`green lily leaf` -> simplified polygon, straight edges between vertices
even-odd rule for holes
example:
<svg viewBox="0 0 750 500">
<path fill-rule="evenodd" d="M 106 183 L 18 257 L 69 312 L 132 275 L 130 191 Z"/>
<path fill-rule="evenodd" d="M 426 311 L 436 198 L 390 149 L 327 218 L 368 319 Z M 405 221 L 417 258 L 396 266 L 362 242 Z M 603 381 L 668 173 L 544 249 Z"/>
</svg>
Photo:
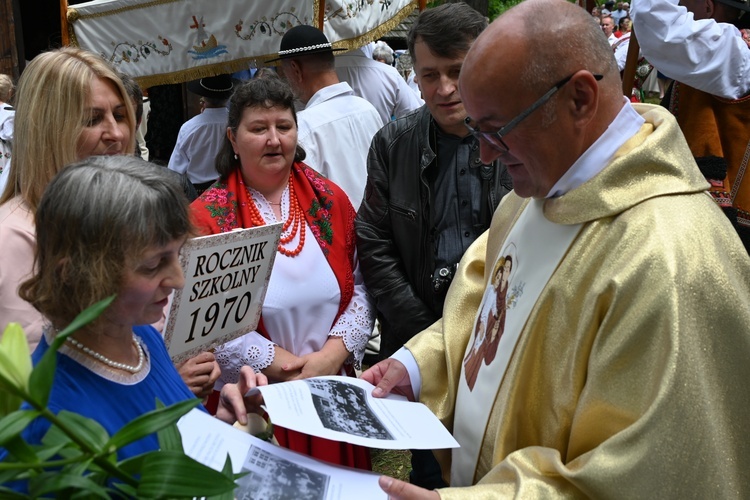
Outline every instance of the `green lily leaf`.
<svg viewBox="0 0 750 500">
<path fill-rule="evenodd" d="M 19 461 L 27 463 L 38 463 L 40 460 L 32 447 L 24 441 L 21 437 L 18 435 L 7 440 L 3 445 L 8 452 Z M 0 462 L 0 470 L 5 469 L 6 462 Z M 12 463 L 8 465 L 13 465 Z"/>
<path fill-rule="evenodd" d="M 97 498 L 110 499 L 108 489 L 97 484 L 89 478 L 85 476 L 67 471 L 50 471 L 39 475 L 29 480 L 29 493 L 32 498 L 37 498 L 48 493 L 59 492 L 64 489 L 69 488 L 79 492 L 84 491 L 88 494 L 88 498 Z"/>
<path fill-rule="evenodd" d="M 0 446 L 8 440 L 15 436 L 18 436 L 39 414 L 39 412 L 35 410 L 18 410 L 0 419 Z"/>
<path fill-rule="evenodd" d="M 62 456 L 65 458 L 71 458 L 62 454 L 66 451 L 62 445 L 48 446 L 44 445 L 34 447 L 39 460 L 43 462 L 52 459 L 57 456 Z M 79 449 L 76 456 L 82 455 Z"/>
<path fill-rule="evenodd" d="M 63 410 L 58 413 L 57 418 L 70 429 L 75 431 L 75 435 L 81 440 L 90 448 L 98 452 L 110 450 L 104 446 L 109 442 L 109 434 L 103 426 L 94 420 L 66 410 Z"/>
<path fill-rule="evenodd" d="M 16 411 L 21 407 L 23 400 L 21 397 L 15 395 L 10 392 L 0 389 L 0 417 L 6 416 Z M 0 387 L 3 384 L 0 380 Z"/>
<path fill-rule="evenodd" d="M 28 496 L 19 493 L 4 487 L 0 486 L 0 498 L 9 500 L 20 499 L 28 499 Z M 6 483 L 3 481 L 0 485 Z"/>
<path fill-rule="evenodd" d="M 50 346 L 51 350 L 57 350 L 69 335 L 90 323 L 100 316 L 115 299 L 117 295 L 112 295 L 90 306 L 76 316 L 72 322 L 64 329 L 58 333 Z"/>
<path fill-rule="evenodd" d="M 29 380 L 30 398 L 29 403 L 39 408 L 46 407 L 53 381 L 56 364 L 56 357 L 57 351 L 67 337 L 77 330 L 89 323 L 98 317 L 111 303 L 115 298 L 115 294 L 105 299 L 92 305 L 78 315 L 71 323 L 71 324 L 57 335 L 48 349 L 39 361 L 32 372 Z"/>
<path fill-rule="evenodd" d="M 122 483 L 113 483 L 113 488 L 118 491 L 121 491 L 124 498 L 128 499 L 137 498 L 137 492 L 135 488 L 129 485 Z"/>
<path fill-rule="evenodd" d="M 140 474 L 143 469 L 143 466 L 146 454 L 142 454 L 132 457 L 128 458 L 118 463 L 117 465 L 119 469 L 129 475 L 134 476 Z"/>
<path fill-rule="evenodd" d="M 198 398 L 194 398 L 176 403 L 166 408 L 162 407 L 142 415 L 133 420 L 121 428 L 108 442 L 106 446 L 119 448 L 126 444 L 137 440 L 176 423 L 179 418 L 186 413 L 199 404 Z"/>
<path fill-rule="evenodd" d="M 11 381 L 15 387 L 22 391 L 26 392 L 28 388 L 28 382 L 30 374 L 32 370 L 31 361 L 27 340 L 22 328 L 18 323 L 11 323 L 7 325 L 0 341 L 0 374 L 5 378 Z"/>
<path fill-rule="evenodd" d="M 241 473 L 233 476 L 231 459 L 229 455 L 227 455 L 224 466 L 223 465 L 222 473 L 227 477 L 234 477 L 235 481 L 239 477 L 246 475 L 246 472 Z M 227 492 L 220 494 L 207 497 L 207 500 L 234 500 L 234 491 L 227 491 Z"/>
<path fill-rule="evenodd" d="M 231 478 L 200 463 L 185 455 L 181 452 L 169 450 L 161 450 L 146 454 L 140 483 L 137 490 L 137 497 L 159 498 L 166 497 L 174 498 L 179 497 L 196 497 L 216 495 L 235 490 L 235 483 Z"/>
<path fill-rule="evenodd" d="M 16 323 L 11 323 L 6 328 L 3 336 L 0 340 L 0 417 L 7 415 L 19 409 L 28 391 L 28 383 L 31 363 L 24 333 L 20 326 Z"/>
<path fill-rule="evenodd" d="M 183 446 L 181 436 L 176 424 L 165 427 L 158 431 L 158 441 L 161 450 L 172 450 L 183 451 Z M 156 404 L 158 410 L 164 408 L 164 404 L 157 399 Z"/>
<path fill-rule="evenodd" d="M 42 444 L 49 446 L 61 446 L 61 447 L 74 445 L 72 440 L 70 436 L 64 432 L 59 428 L 55 426 L 51 426 L 45 434 L 42 440 Z"/>
</svg>

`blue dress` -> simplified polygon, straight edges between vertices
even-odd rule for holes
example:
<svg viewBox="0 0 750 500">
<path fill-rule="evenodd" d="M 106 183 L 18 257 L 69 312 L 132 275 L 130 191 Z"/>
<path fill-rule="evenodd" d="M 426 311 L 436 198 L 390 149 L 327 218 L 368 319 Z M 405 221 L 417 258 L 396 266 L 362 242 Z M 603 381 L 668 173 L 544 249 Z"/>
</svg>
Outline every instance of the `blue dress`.
<svg viewBox="0 0 750 500">
<path fill-rule="evenodd" d="M 99 422 L 111 436 L 135 418 L 156 408 L 156 397 L 167 406 L 194 397 L 178 373 L 168 354 L 162 338 L 153 327 L 148 325 L 133 328 L 142 341 L 149 362 L 137 373 L 131 376 L 110 371 L 106 367 L 89 356 L 64 345 L 57 354 L 57 367 L 48 407 L 55 414 L 62 410 L 72 411 Z M 118 461 L 127 458 L 158 449 L 158 438 L 153 434 L 121 448 L 118 452 Z M 45 419 L 39 417 L 21 434 L 30 443 L 39 443 L 51 424 Z M 46 338 L 43 336 L 32 356 L 35 365 L 49 348 Z M 7 454 L 6 450 L 0 450 L 0 462 Z"/>
</svg>

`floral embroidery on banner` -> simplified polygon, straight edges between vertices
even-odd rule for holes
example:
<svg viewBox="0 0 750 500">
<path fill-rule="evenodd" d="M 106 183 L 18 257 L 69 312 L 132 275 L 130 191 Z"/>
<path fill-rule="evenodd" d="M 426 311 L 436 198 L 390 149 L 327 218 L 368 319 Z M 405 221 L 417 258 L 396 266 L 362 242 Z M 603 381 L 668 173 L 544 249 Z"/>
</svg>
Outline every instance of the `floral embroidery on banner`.
<svg viewBox="0 0 750 500">
<path fill-rule="evenodd" d="M 201 201 L 206 202 L 205 207 L 209 212 L 211 217 L 217 220 L 217 224 L 222 232 L 228 232 L 237 227 L 237 220 L 236 216 L 238 204 L 236 200 L 231 199 L 233 194 L 229 192 L 225 185 L 222 187 L 216 187 L 208 190 L 200 197 Z"/>
<path fill-rule="evenodd" d="M 162 56 L 168 56 L 172 51 L 173 47 L 170 41 L 158 35 L 158 39 L 165 48 L 160 48 L 155 42 L 138 40 L 137 42 L 132 42 L 126 41 L 118 43 L 114 41 L 110 42 L 113 48 L 111 55 L 107 56 L 103 51 L 100 55 L 114 65 L 118 66 L 122 63 L 138 63 L 142 58 L 146 59 L 153 54 L 158 54 Z"/>
<path fill-rule="evenodd" d="M 237 37 L 243 40 L 250 40 L 258 34 L 262 35 L 271 36 L 274 34 L 282 36 L 290 29 L 295 26 L 310 24 L 308 18 L 301 19 L 295 13 L 295 8 L 291 7 L 289 11 L 279 12 L 269 19 L 264 16 L 252 23 L 248 23 L 247 30 L 247 34 L 243 35 L 244 22 L 241 18 L 235 26 L 235 33 Z"/>
<path fill-rule="evenodd" d="M 359 0 L 354 2 L 343 2 L 344 5 L 337 8 L 329 3 L 326 3 L 325 7 L 326 13 L 326 21 L 334 18 L 347 19 L 351 19 L 359 17 L 362 14 L 367 15 L 372 9 L 372 5 L 376 0 Z M 390 8 L 394 0 L 379 0 L 380 6 L 380 10 L 384 11 Z"/>
</svg>

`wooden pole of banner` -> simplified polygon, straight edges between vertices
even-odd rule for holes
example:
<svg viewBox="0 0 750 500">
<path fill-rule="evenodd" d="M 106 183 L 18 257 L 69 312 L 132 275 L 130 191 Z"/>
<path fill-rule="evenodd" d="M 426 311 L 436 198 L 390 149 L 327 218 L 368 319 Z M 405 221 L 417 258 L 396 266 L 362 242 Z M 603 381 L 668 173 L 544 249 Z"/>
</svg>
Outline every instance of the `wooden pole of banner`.
<svg viewBox="0 0 750 500">
<path fill-rule="evenodd" d="M 623 72 L 622 83 L 623 94 L 627 97 L 630 98 L 634 84 L 636 70 L 637 68 L 637 63 L 639 56 L 639 44 L 637 40 L 635 31 L 631 30 L 630 39 L 625 67 Z"/>
<path fill-rule="evenodd" d="M 318 27 L 322 32 L 324 29 L 324 23 L 325 15 L 324 17 L 325 9 L 325 0 L 320 0 L 319 5 L 318 17 L 317 21 L 318 23 Z"/>
<path fill-rule="evenodd" d="M 60 0 L 60 10 L 61 32 L 61 37 L 63 46 L 69 45 L 69 37 L 67 17 L 68 4 L 67 0 Z"/>
<path fill-rule="evenodd" d="M 418 3 L 418 7 L 420 12 L 425 10 L 426 6 L 426 0 L 419 0 Z"/>
</svg>

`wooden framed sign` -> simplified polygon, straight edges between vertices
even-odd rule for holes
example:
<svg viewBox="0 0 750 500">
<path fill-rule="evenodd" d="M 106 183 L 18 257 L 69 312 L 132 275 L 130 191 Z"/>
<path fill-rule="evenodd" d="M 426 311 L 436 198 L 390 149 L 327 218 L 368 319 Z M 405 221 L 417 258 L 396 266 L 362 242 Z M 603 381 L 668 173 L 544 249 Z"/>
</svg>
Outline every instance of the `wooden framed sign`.
<svg viewBox="0 0 750 500">
<path fill-rule="evenodd" d="M 175 291 L 167 321 L 164 339 L 172 360 L 177 363 L 252 331 L 257 327 L 280 236 L 282 223 L 269 225 L 196 238 L 187 241 L 183 247 L 180 257 L 186 283 L 183 289 Z"/>
</svg>

